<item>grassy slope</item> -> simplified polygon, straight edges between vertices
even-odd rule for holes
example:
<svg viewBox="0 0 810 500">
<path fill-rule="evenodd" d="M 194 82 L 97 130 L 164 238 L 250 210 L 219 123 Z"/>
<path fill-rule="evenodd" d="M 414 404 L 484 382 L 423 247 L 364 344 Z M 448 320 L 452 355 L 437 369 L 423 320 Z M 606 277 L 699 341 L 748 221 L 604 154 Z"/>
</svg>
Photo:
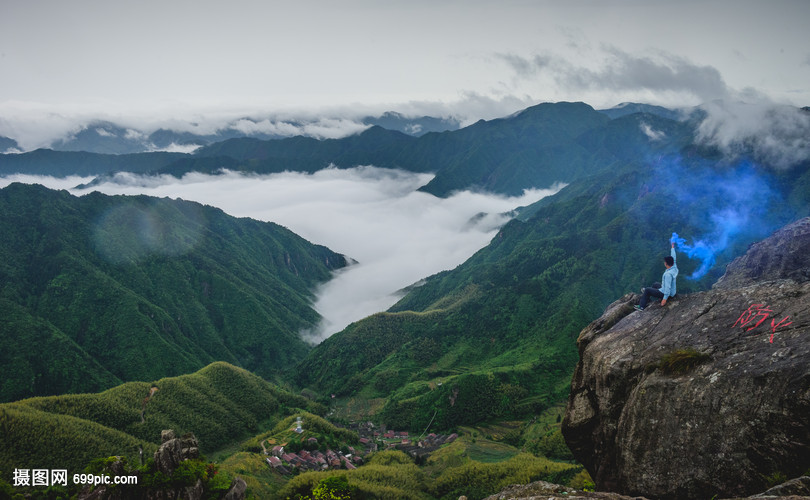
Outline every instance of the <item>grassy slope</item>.
<svg viewBox="0 0 810 500">
<path fill-rule="evenodd" d="M 209 453 L 274 426 L 296 408 L 307 408 L 320 413 L 324 408 L 285 391 L 240 368 L 218 361 L 193 374 L 161 379 L 154 382 L 130 382 L 97 394 L 79 394 L 33 398 L 0 405 L 0 429 L 0 470 L 8 471 L 14 468 L 41 467 L 67 468 L 74 472 L 80 471 L 90 459 L 117 454 L 125 455 L 137 464 L 139 445 L 149 457 L 159 443 L 161 429 L 172 429 L 180 434 L 190 432 L 197 436 L 203 453 Z"/>
</svg>

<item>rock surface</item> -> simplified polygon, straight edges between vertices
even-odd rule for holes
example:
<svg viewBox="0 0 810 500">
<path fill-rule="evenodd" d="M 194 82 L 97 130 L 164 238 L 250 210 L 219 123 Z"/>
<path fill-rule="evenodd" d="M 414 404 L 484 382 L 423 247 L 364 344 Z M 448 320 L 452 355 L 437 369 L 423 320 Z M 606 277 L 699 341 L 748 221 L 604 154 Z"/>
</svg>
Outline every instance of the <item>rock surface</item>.
<svg viewBox="0 0 810 500">
<path fill-rule="evenodd" d="M 157 468 L 160 472 L 170 476 L 180 463 L 187 460 L 200 458 L 198 441 L 194 435 L 187 435 L 180 438 L 175 437 L 175 433 L 170 430 L 164 430 L 161 434 L 162 443 L 158 449 L 154 454 L 154 461 Z"/>
<path fill-rule="evenodd" d="M 810 471 L 810 217 L 787 226 L 769 238 L 752 246 L 747 254 L 729 265 L 725 276 L 710 291 L 676 297 L 664 307 L 654 305 L 641 312 L 632 309 L 639 295 L 629 294 L 609 306 L 603 316 L 584 329 L 577 340 L 580 355 L 563 424 L 563 435 L 576 458 L 585 465 L 600 490 L 658 498 L 680 498 L 743 497 L 764 491 L 778 477 L 798 477 Z"/>
<path fill-rule="evenodd" d="M 524 485 L 514 485 L 510 486 L 499 493 L 486 498 L 483 500 L 511 500 L 515 499 L 530 500 L 544 500 L 557 499 L 580 500 L 591 499 L 614 500 L 645 500 L 640 497 L 629 497 L 615 493 L 603 492 L 587 492 L 556 484 L 543 481 L 539 481 Z"/>
<path fill-rule="evenodd" d="M 499 493 L 488 497 L 484 500 L 587 500 L 593 499 L 612 500 L 648 500 L 644 497 L 630 497 L 616 493 L 580 491 L 569 487 L 543 481 L 538 481 L 523 485 L 511 485 Z M 719 500 L 759 500 L 768 499 L 791 500 L 805 500 L 810 499 L 810 477 L 804 476 L 786 482 L 770 489 L 763 493 L 743 498 L 721 499 Z M 459 500 L 465 499 L 467 497 L 460 497 Z"/>
</svg>

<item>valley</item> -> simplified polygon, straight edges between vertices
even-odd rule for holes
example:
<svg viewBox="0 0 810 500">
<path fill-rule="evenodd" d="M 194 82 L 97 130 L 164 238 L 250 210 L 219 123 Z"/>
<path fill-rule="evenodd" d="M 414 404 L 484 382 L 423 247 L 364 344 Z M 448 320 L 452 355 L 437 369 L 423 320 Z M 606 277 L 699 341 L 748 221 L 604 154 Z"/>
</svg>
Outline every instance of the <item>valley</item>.
<svg viewBox="0 0 810 500">
<path fill-rule="evenodd" d="M 559 428 L 579 357 L 578 335 L 615 300 L 658 278 L 672 232 L 713 250 L 705 276 L 688 278 L 709 261 L 679 254 L 679 296 L 709 291 L 731 261 L 777 229 L 810 214 L 810 160 L 775 169 L 753 149 L 733 158 L 699 139 L 700 112 L 685 119 L 645 105 L 625 114 L 608 115 L 580 102 L 538 105 L 509 117 L 412 137 L 376 126 L 342 140 L 233 138 L 181 157 L 120 155 L 112 163 L 95 153 L 39 152 L 0 156 L 0 173 L 11 174 L 86 175 L 82 162 L 101 176 L 87 188 L 58 191 L 38 185 L 9 183 L 0 190 L 0 287 L 2 387 L 0 472 L 40 468 L 82 470 L 94 459 L 121 454 L 135 467 L 159 448 L 162 430 L 194 434 L 204 457 L 230 478 L 242 477 L 254 498 L 288 498 L 333 486 L 382 498 L 484 498 L 510 485 L 541 480 L 591 489 L 594 481 L 571 453 Z M 357 270 L 363 286 L 336 289 L 341 312 L 362 301 L 373 304 L 335 320 L 321 302 L 332 278 Z M 264 180 L 275 175 L 309 181 L 332 177 L 309 195 L 315 211 L 296 205 L 293 184 L 274 192 Z M 327 204 L 329 190 L 341 190 L 358 199 L 364 227 L 354 233 L 342 225 L 354 220 L 339 210 L 348 200 Z M 280 212 L 261 209 L 256 217 L 232 208 L 266 196 L 296 217 L 270 222 Z M 331 241 L 293 226 L 319 216 L 338 238 Z M 426 227 L 431 220 L 445 220 L 433 230 L 393 239 L 407 225 Z M 385 204 L 402 204 L 401 219 L 375 220 Z M 190 198 L 195 183 L 201 193 L 219 187 L 213 198 Z M 313 472 L 312 457 L 337 466 Z M 357 191 L 364 181 L 390 190 Z M 408 268 L 377 287 L 396 268 Z M 317 330 L 332 319 L 333 330 Z"/>
</svg>

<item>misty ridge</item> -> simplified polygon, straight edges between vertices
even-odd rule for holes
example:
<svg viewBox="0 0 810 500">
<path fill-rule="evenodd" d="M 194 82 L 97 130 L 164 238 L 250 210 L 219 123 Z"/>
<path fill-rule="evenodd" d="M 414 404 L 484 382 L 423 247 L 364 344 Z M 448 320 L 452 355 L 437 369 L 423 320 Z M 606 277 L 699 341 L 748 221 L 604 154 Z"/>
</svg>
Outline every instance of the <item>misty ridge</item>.
<svg viewBox="0 0 810 500">
<path fill-rule="evenodd" d="M 223 209 L 229 215 L 279 223 L 307 239 L 343 254 L 357 264 L 340 271 L 316 291 L 315 309 L 324 317 L 318 328 L 303 333 L 312 344 L 373 313 L 386 310 L 402 297 L 406 288 L 435 273 L 456 267 L 486 245 L 517 211 L 561 190 L 567 183 L 618 160 L 648 162 L 678 189 L 678 203 L 690 204 L 690 199 L 716 190 L 720 208 L 701 220 L 702 234 L 686 235 L 681 245 L 688 256 L 702 262 L 694 277 L 707 273 L 717 257 L 766 210 L 773 191 L 764 174 L 751 161 L 781 171 L 810 158 L 810 112 L 761 100 L 751 103 L 715 101 L 696 108 L 674 110 L 629 102 L 601 112 L 581 103 L 543 104 L 507 116 L 459 128 L 461 119 L 404 116 L 396 112 L 359 119 L 264 120 L 241 118 L 223 125 L 178 126 L 177 134 L 161 129 L 148 133 L 107 122 L 87 123 L 67 137 L 55 140 L 52 145 L 70 150 L 81 146 L 143 148 L 161 140 L 167 149 L 188 150 L 167 158 L 150 172 L 114 171 L 96 178 L 64 175 L 42 177 L 9 172 L 9 161 L 27 157 L 19 152 L 0 156 L 1 187 L 13 182 L 39 183 L 79 195 L 94 191 L 110 194 L 142 194 L 196 201 Z M 681 166 L 678 150 L 686 146 L 700 148 L 713 159 L 699 177 Z M 251 172 L 251 154 L 274 155 L 273 147 L 284 144 L 287 159 L 278 160 L 275 173 Z M 449 134 L 465 142 L 473 153 L 457 158 L 440 151 Z M 221 156 L 213 156 L 203 171 L 195 171 L 196 149 L 210 155 L 239 154 L 234 162 L 223 166 Z M 297 155 L 316 154 L 342 162 L 339 169 L 331 160 L 325 169 L 312 162 L 296 166 Z M 357 162 L 376 144 L 383 148 L 378 158 L 386 168 Z M 500 151 L 491 138 L 503 131 L 515 135 Z M 171 169 L 177 157 L 189 159 L 189 166 Z M 515 173 L 522 160 L 522 169 L 538 172 L 528 177 Z M 581 152 L 583 147 L 599 152 L 594 161 Z M 296 149 L 296 141 L 305 136 L 313 140 Z M 323 149 L 322 153 L 305 153 L 315 146 Z M 199 150 L 204 144 L 230 138 Z M 240 137 L 262 141 L 242 143 Z M 560 147 L 566 152 L 555 158 Z"/>
<path fill-rule="evenodd" d="M 192 201 L 220 208 L 230 215 L 278 223 L 314 243 L 324 245 L 347 256 L 353 265 L 339 271 L 316 291 L 315 310 L 324 317 L 317 329 L 301 332 L 307 341 L 317 343 L 351 323 L 376 312 L 384 311 L 403 295 L 403 289 L 434 273 L 455 267 L 488 243 L 500 227 L 512 217 L 514 209 L 531 204 L 562 189 L 561 183 L 546 189 L 531 189 L 517 197 L 462 191 L 444 199 L 418 191 L 433 175 L 365 166 L 348 169 L 329 168 L 310 174 L 290 172 L 262 175 L 227 172 L 217 175 L 190 173 L 178 178 L 169 175 L 153 176 L 120 173 L 90 188 L 76 188 L 89 182 L 90 178 L 73 177 L 63 178 L 17 175 L 0 178 L 0 188 L 14 182 L 40 184 L 55 189 L 65 189 L 79 197 L 95 191 L 110 195 L 145 195 Z"/>
<path fill-rule="evenodd" d="M 189 154 L 206 145 L 234 138 L 245 137 L 269 140 L 299 136 L 320 139 L 338 139 L 357 134 L 375 125 L 417 137 L 433 132 L 451 131 L 466 127 L 481 119 L 492 120 L 504 116 L 504 108 L 525 109 L 519 102 L 494 102 L 479 96 L 472 96 L 454 108 L 414 103 L 403 112 L 387 111 L 379 114 L 368 108 L 366 115 L 359 116 L 357 111 L 331 110 L 320 116 L 311 112 L 259 113 L 253 116 L 230 116 L 221 112 L 198 116 L 193 120 L 178 119 L 110 118 L 52 113 L 40 116 L 16 114 L 12 110 L 0 118 L 0 153 L 11 154 L 42 148 L 64 151 L 82 151 L 112 154 L 147 152 L 168 152 Z M 762 160 L 785 167 L 808 156 L 807 134 L 808 124 L 807 113 L 795 107 L 778 104 L 753 91 L 733 95 L 724 87 L 706 95 L 720 96 L 693 107 L 671 108 L 633 103 L 624 103 L 600 111 L 614 118 L 633 112 L 644 111 L 679 120 L 691 120 L 697 122 L 697 137 L 701 143 L 718 147 L 730 155 L 755 146 Z"/>
</svg>

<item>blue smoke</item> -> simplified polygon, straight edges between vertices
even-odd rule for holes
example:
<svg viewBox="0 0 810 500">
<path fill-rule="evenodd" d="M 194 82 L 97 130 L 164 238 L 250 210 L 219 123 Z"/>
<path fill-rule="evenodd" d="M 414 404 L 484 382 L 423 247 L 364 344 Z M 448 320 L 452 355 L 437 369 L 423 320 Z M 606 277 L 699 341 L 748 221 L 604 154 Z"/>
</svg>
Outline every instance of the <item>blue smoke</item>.
<svg viewBox="0 0 810 500">
<path fill-rule="evenodd" d="M 751 163 L 742 163 L 733 168 L 705 168 L 701 171 L 677 169 L 679 180 L 673 183 L 678 202 L 689 216 L 691 226 L 697 228 L 696 235 L 691 238 L 684 238 L 673 232 L 671 242 L 675 243 L 679 252 L 701 263 L 687 279 L 696 280 L 706 275 L 716 263 L 718 256 L 741 238 L 748 240 L 761 237 L 772 229 L 766 215 L 774 195 L 768 181 L 768 176 Z"/>
<path fill-rule="evenodd" d="M 696 242 L 692 245 L 687 244 L 685 239 L 679 237 L 677 233 L 673 232 L 670 241 L 676 244 L 680 252 L 685 254 L 689 259 L 697 259 L 701 261 L 699 266 L 687 279 L 697 280 L 704 276 L 715 264 L 717 251 L 708 243 L 702 240 Z"/>
</svg>

